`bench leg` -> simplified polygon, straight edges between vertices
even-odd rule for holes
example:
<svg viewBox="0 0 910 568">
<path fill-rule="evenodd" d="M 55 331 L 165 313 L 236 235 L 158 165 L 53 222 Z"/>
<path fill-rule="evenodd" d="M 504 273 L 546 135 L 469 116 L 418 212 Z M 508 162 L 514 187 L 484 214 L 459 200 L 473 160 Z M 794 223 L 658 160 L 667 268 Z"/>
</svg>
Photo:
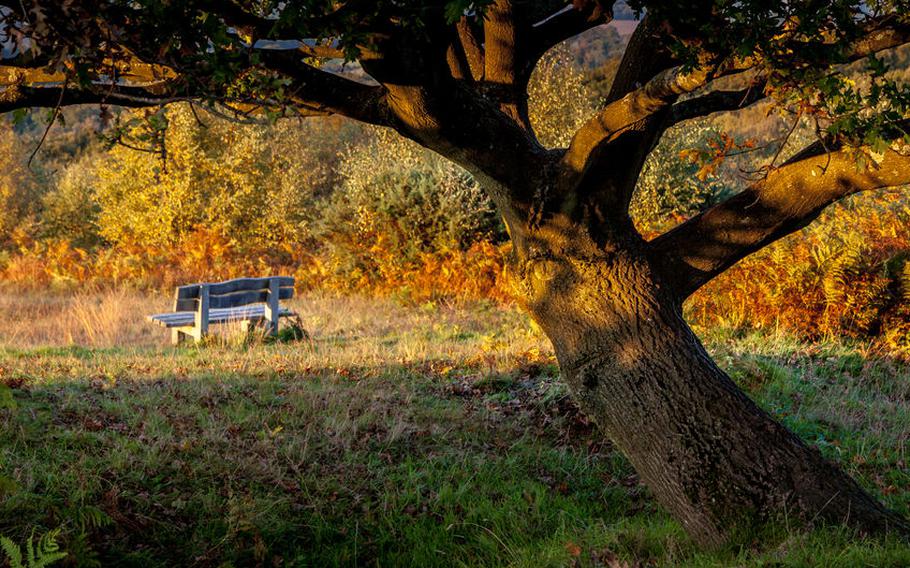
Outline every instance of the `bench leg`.
<svg viewBox="0 0 910 568">
<path fill-rule="evenodd" d="M 265 324 L 268 335 L 273 336 L 277 336 L 279 327 L 280 310 L 279 299 L 280 292 L 279 281 L 277 278 L 271 278 L 269 284 L 269 291 L 268 300 L 265 306 L 264 314 L 265 318 Z"/>
<path fill-rule="evenodd" d="M 246 338 L 251 334 L 255 327 L 255 323 L 250 320 L 244 320 L 240 322 L 241 328 L 241 332 Z"/>
<path fill-rule="evenodd" d="M 205 329 L 194 329 L 192 335 L 196 344 L 201 343 L 208 334 L 207 325 Z"/>
<path fill-rule="evenodd" d="M 195 343 L 199 343 L 206 334 L 200 332 L 198 329 L 190 327 L 182 327 L 180 328 L 172 328 L 171 332 L 172 334 L 172 345 L 177 346 L 182 345 L 191 338 L 193 339 Z"/>
<path fill-rule="evenodd" d="M 173 328 L 171 331 L 171 342 L 173 346 L 179 346 L 184 342 L 186 338 L 186 334 L 178 328 Z"/>
</svg>

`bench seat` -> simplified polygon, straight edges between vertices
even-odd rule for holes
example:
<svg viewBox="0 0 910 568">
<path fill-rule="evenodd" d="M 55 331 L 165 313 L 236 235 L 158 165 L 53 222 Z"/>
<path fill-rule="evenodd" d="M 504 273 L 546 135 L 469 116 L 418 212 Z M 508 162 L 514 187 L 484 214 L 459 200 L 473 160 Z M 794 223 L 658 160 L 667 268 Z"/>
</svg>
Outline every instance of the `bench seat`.
<svg viewBox="0 0 910 568">
<path fill-rule="evenodd" d="M 208 322 L 214 324 L 236 321 L 253 321 L 258 322 L 265 319 L 265 306 L 261 305 L 232 308 L 214 309 L 209 310 Z M 183 311 L 164 313 L 147 316 L 147 320 L 166 328 L 172 328 L 193 326 L 195 322 L 195 311 Z M 296 315 L 292 310 L 282 307 L 279 312 L 279 317 L 290 317 Z"/>
</svg>

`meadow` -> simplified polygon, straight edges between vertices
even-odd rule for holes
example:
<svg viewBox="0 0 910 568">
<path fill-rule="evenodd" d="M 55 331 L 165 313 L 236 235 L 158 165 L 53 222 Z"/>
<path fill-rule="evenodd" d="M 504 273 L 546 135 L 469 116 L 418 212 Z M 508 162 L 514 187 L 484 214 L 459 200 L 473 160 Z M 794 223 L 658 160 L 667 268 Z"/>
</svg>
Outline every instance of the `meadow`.
<svg viewBox="0 0 910 568">
<path fill-rule="evenodd" d="M 894 540 L 869 540 L 833 526 L 802 531 L 787 518 L 722 550 L 700 550 L 656 503 L 627 462 L 576 407 L 560 376 L 549 342 L 517 307 L 505 227 L 477 178 L 432 152 L 383 130 L 335 117 L 296 121 L 227 120 L 204 105 L 177 103 L 165 107 L 127 110 L 89 105 L 0 119 L 0 568 L 16 567 L 15 556 L 33 546 L 59 558 L 53 566 L 603 566 L 611 568 L 701 566 L 910 567 L 910 547 Z M 910 209 L 904 188 L 848 198 L 798 233 L 743 260 L 688 301 L 686 314 L 718 363 L 770 413 L 845 469 L 888 506 L 910 516 Z M 818 122 L 762 103 L 675 126 L 653 148 L 635 191 L 631 215 L 648 240 L 737 192 L 817 138 Z M 530 79 L 528 114 L 542 146 L 563 149 L 577 129 L 603 107 L 634 22 L 625 19 L 592 31 L 548 52 Z M 170 346 L 168 332 L 144 321 L 144 315 L 169 310 L 174 285 L 278 273 L 296 276 L 299 296 L 289 303 L 301 316 L 272 341 L 227 325 L 202 345 Z M 910 81 L 910 47 L 883 54 L 894 80 Z M 864 83 L 870 70 L 856 66 L 850 75 Z"/>
<path fill-rule="evenodd" d="M 21 546 L 52 531 L 66 556 L 58 565 L 97 566 L 889 566 L 910 566 L 910 547 L 892 540 L 867 540 L 834 527 L 801 533 L 784 519 L 773 529 L 724 550 L 701 552 L 651 498 L 625 460 L 578 411 L 562 383 L 548 342 L 516 308 L 486 301 L 420 303 L 310 292 L 292 302 L 309 337 L 285 331 L 278 342 L 241 336 L 231 327 L 201 346 L 170 348 L 166 332 L 143 321 L 143 315 L 170 307 L 166 294 L 132 292 L 22 293 L 0 292 L 0 534 Z M 767 410 L 850 472 L 893 509 L 910 514 L 910 364 L 901 352 L 885 352 L 862 341 L 799 341 L 781 331 L 757 333 L 714 327 L 699 330 L 712 354 Z"/>
</svg>

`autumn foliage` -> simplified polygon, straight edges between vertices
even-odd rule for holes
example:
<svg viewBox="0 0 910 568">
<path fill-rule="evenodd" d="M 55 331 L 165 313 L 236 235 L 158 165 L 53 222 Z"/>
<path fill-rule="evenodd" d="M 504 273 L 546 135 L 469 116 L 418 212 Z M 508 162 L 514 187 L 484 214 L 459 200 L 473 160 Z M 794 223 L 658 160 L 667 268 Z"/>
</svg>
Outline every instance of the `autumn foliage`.
<svg viewBox="0 0 910 568">
<path fill-rule="evenodd" d="M 689 310 L 704 325 L 718 324 L 736 328 L 749 327 L 792 332 L 815 339 L 842 336 L 858 338 L 877 337 L 887 346 L 904 350 L 910 346 L 910 205 L 899 191 L 874 195 L 861 195 L 827 212 L 820 221 L 799 233 L 744 260 L 690 299 Z"/>
<path fill-rule="evenodd" d="M 415 302 L 441 298 L 511 300 L 506 234 L 491 204 L 471 175 L 436 155 L 386 132 L 339 120 L 283 121 L 266 126 L 228 123 L 184 104 L 161 110 L 121 114 L 114 129 L 98 124 L 96 108 L 72 113 L 66 126 L 58 126 L 30 167 L 25 165 L 43 125 L 31 132 L 2 125 L 5 162 L 0 181 L 0 280 L 24 287 L 124 286 L 162 290 L 193 281 L 279 273 L 296 275 L 299 288 L 349 294 L 394 296 Z M 910 348 L 910 205 L 899 192 L 858 196 L 832 209 L 808 229 L 746 259 L 689 300 L 687 310 L 702 325 L 783 331 L 813 338 L 836 336 L 877 339 L 882 346 Z M 731 126 L 729 118 L 701 121 L 668 132 L 644 169 L 631 212 L 646 237 L 700 212 L 739 188 L 751 163 L 779 150 L 755 148 L 751 140 L 756 128 L 786 128 L 781 121 L 768 125 L 762 111 Z M 532 119 L 544 142 L 555 147 L 567 143 L 563 137 L 594 111 L 605 87 L 584 81 L 565 50 L 556 49 L 541 63 L 532 81 Z M 77 133 L 97 130 L 109 133 L 100 141 Z"/>
</svg>

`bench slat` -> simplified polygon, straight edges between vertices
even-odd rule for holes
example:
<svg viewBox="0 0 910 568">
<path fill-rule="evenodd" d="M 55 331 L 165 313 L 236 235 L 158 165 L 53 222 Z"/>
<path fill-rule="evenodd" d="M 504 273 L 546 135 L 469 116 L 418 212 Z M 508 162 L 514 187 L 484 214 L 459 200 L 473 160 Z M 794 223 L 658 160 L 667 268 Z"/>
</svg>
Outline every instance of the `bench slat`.
<svg viewBox="0 0 910 568">
<path fill-rule="evenodd" d="M 262 278 L 240 278 L 217 283 L 210 284 L 209 288 L 211 295 L 220 295 L 243 291 L 256 290 L 268 290 L 270 277 L 264 277 Z M 183 299 L 198 298 L 200 283 L 196 283 L 178 287 L 177 292 L 176 299 Z M 293 287 L 295 282 L 293 277 L 280 277 L 273 277 L 279 279 L 279 287 Z"/>
<path fill-rule="evenodd" d="M 219 308 L 230 308 L 252 304 L 268 302 L 269 296 L 269 290 L 263 291 L 250 291 L 219 295 L 210 296 L 210 308 L 214 309 Z M 280 288 L 278 295 L 279 300 L 286 300 L 293 298 L 293 288 Z"/>
<path fill-rule="evenodd" d="M 196 312 L 188 311 L 183 311 L 181 312 L 169 312 L 148 316 L 148 319 L 162 320 L 177 319 L 183 319 L 187 317 L 193 317 Z M 235 314 L 249 313 L 254 314 L 258 312 L 262 312 L 262 310 L 255 307 L 243 308 L 210 310 L 210 315 L 221 315 L 228 312 Z"/>
<path fill-rule="evenodd" d="M 267 301 L 267 293 L 270 289 L 269 278 L 250 278 L 248 279 L 238 279 L 217 284 L 209 284 L 210 307 L 234 307 L 247 304 Z M 174 311 L 192 311 L 197 308 L 201 285 L 197 283 L 178 287 L 175 294 Z M 279 281 L 280 290 L 279 299 L 285 300 L 294 297 L 294 278 L 288 277 L 276 277 Z M 224 297 L 229 299 L 215 300 L 216 297 Z M 264 286 L 259 285 L 264 282 Z"/>
<path fill-rule="evenodd" d="M 226 323 L 231 321 L 258 320 L 265 319 L 265 306 L 251 306 L 251 307 L 220 309 L 212 309 L 209 313 L 209 323 Z M 195 312 L 184 311 L 158 314 L 148 316 L 147 320 L 166 328 L 190 326 L 194 324 Z M 295 314 L 289 308 L 281 308 L 279 317 L 287 317 Z"/>
<path fill-rule="evenodd" d="M 225 315 L 264 314 L 264 306 L 248 306 L 236 308 L 210 310 L 210 317 L 220 317 Z M 148 320 L 158 320 L 181 319 L 194 316 L 195 312 L 189 311 L 181 312 L 167 312 L 148 316 Z"/>
<path fill-rule="evenodd" d="M 258 303 L 264 303 L 268 301 L 268 290 L 263 291 L 254 291 L 240 292 L 216 296 L 210 296 L 209 301 L 210 309 L 219 308 L 229 308 Z M 192 298 L 190 299 L 178 299 L 175 303 L 175 312 L 196 311 L 198 304 L 198 299 Z M 294 288 L 279 288 L 279 300 L 288 300 L 294 297 Z"/>
<path fill-rule="evenodd" d="M 209 321 L 218 320 L 226 317 L 234 319 L 248 317 L 262 317 L 264 314 L 264 310 L 225 310 L 214 313 L 210 312 Z M 194 323 L 195 317 L 195 312 L 176 312 L 178 313 L 160 314 L 149 316 L 148 320 L 160 323 L 187 322 Z"/>
<path fill-rule="evenodd" d="M 215 295 L 219 295 L 248 290 L 268 290 L 271 278 L 266 277 L 262 278 L 241 278 L 210 285 L 210 294 Z M 293 277 L 280 277 L 275 277 L 279 282 L 279 287 L 293 287 L 295 282 Z"/>
</svg>

